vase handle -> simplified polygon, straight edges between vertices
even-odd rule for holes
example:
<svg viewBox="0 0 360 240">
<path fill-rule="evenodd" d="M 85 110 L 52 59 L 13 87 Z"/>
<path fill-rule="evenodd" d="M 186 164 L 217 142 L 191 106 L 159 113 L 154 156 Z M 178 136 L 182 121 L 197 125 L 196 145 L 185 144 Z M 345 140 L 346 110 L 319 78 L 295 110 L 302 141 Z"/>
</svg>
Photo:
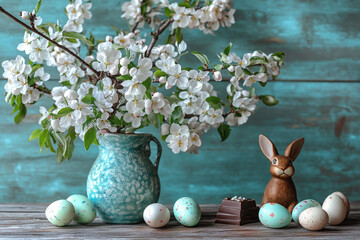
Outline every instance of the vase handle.
<svg viewBox="0 0 360 240">
<path fill-rule="evenodd" d="M 162 148 L 161 144 L 156 137 L 152 136 L 151 141 L 150 139 L 149 144 L 152 140 L 153 141 L 156 143 L 157 147 L 158 148 L 156 157 L 154 166 L 156 167 L 156 171 L 158 171 L 159 163 L 161 156 L 162 152 Z"/>
</svg>

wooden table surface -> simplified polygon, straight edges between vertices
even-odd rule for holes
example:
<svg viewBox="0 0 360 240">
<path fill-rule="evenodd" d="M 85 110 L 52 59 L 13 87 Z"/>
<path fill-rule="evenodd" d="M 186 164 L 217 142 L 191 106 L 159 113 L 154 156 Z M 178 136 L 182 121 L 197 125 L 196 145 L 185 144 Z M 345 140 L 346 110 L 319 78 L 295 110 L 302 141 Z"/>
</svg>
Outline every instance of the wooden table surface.
<svg viewBox="0 0 360 240">
<path fill-rule="evenodd" d="M 145 223 L 129 225 L 115 225 L 102 223 L 100 219 L 96 218 L 90 225 L 79 225 L 73 222 L 69 225 L 65 227 L 58 227 L 54 226 L 48 222 L 44 214 L 47 204 L 0 204 L 0 239 L 9 239 L 13 238 L 24 239 L 107 239 L 126 238 L 149 239 L 161 238 L 168 239 L 196 239 L 200 238 L 209 239 L 226 239 L 237 238 L 262 239 L 360 239 L 360 202 L 351 204 L 351 211 L 347 219 L 340 226 L 328 226 L 321 231 L 308 231 L 292 221 L 286 228 L 280 229 L 272 229 L 264 227 L 260 222 L 240 226 L 221 224 L 215 224 L 214 220 L 218 205 L 201 205 L 202 213 L 202 218 L 199 224 L 195 227 L 190 228 L 182 226 L 172 217 L 170 222 L 166 227 L 159 229 L 150 228 Z"/>
</svg>

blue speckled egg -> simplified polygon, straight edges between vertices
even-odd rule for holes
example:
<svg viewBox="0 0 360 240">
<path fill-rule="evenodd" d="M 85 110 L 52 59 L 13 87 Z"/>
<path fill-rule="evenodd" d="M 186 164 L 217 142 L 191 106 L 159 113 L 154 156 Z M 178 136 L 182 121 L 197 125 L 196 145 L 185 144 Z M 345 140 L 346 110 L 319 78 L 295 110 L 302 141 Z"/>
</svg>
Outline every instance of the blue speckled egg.
<svg viewBox="0 0 360 240">
<path fill-rule="evenodd" d="M 262 206 L 259 212 L 259 219 L 262 224 L 267 227 L 272 228 L 282 228 L 286 226 L 290 223 L 292 218 L 291 215 L 287 209 L 281 205 L 276 203 L 267 203 Z"/>
<path fill-rule="evenodd" d="M 307 199 L 298 203 L 294 208 L 292 212 L 292 217 L 295 222 L 299 224 L 299 217 L 302 212 L 303 211 L 309 208 L 314 207 L 321 207 L 320 203 L 319 203 L 315 200 L 311 199 Z"/>
<path fill-rule="evenodd" d="M 69 201 L 65 200 L 59 200 L 50 204 L 47 208 L 45 212 L 46 217 L 53 225 L 58 226 L 65 226 L 69 224 L 73 219 L 75 214 L 75 210 L 74 207 Z"/>
<path fill-rule="evenodd" d="M 87 224 L 92 222 L 95 218 L 96 216 L 96 212 L 93 203 L 86 197 L 82 195 L 76 194 L 74 194 L 67 198 L 67 201 L 71 202 L 73 205 L 75 209 L 75 213 L 74 220 L 79 223 L 83 224 Z"/>
<path fill-rule="evenodd" d="M 173 209 L 174 215 L 177 221 L 181 223 L 182 225 L 190 227 L 197 225 L 199 223 L 201 216 L 201 210 L 197 202 L 191 198 L 187 197 L 185 197 L 178 199 L 175 203 Z"/>
</svg>

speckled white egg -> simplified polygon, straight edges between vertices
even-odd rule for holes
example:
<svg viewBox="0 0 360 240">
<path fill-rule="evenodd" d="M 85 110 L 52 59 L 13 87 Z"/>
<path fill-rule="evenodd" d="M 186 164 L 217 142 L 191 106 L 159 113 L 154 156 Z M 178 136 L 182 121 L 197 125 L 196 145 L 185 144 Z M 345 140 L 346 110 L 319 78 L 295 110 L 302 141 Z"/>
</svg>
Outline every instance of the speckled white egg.
<svg viewBox="0 0 360 240">
<path fill-rule="evenodd" d="M 157 203 L 153 203 L 153 204 L 148 205 L 145 209 L 143 213 L 143 218 L 146 224 L 152 227 L 157 228 L 165 226 L 169 221 L 170 219 L 170 212 L 168 208 L 165 205 Z"/>
<path fill-rule="evenodd" d="M 276 203 L 268 203 L 263 205 L 260 209 L 259 214 L 259 219 L 262 224 L 267 227 L 272 228 L 282 228 L 286 226 L 290 223 L 292 218 L 291 215 L 287 209 L 281 205 Z"/>
<path fill-rule="evenodd" d="M 342 198 L 346 206 L 347 212 L 346 216 L 349 214 L 350 210 L 350 203 L 348 199 L 345 194 L 344 194 L 341 192 L 337 192 L 339 191 L 333 193 L 335 194 Z"/>
<path fill-rule="evenodd" d="M 329 220 L 328 214 L 320 207 L 311 207 L 302 211 L 299 217 L 299 222 L 301 226 L 308 230 L 312 230 L 315 231 L 323 229 L 327 224 Z"/>
<path fill-rule="evenodd" d="M 292 212 L 292 216 L 293 220 L 297 223 L 299 223 L 299 217 L 302 212 L 303 211 L 309 208 L 313 207 L 317 207 L 321 208 L 321 204 L 315 200 L 311 199 L 307 199 L 298 203 L 294 208 Z"/>
<path fill-rule="evenodd" d="M 347 210 L 346 205 L 343 199 L 338 195 L 333 193 L 326 198 L 322 206 L 322 207 L 327 213 L 329 217 L 329 222 L 327 222 L 331 225 L 338 225 L 342 223 L 345 219 L 347 214 Z"/>
<path fill-rule="evenodd" d="M 59 200 L 50 204 L 47 208 L 45 212 L 45 214 L 47 218 L 53 225 L 58 226 L 65 226 L 69 224 L 73 219 L 75 215 L 75 211 L 74 207 L 69 201 L 65 200 Z"/>
<path fill-rule="evenodd" d="M 92 222 L 96 217 L 96 212 L 93 203 L 86 197 L 82 195 L 78 194 L 74 194 L 67 198 L 67 201 L 71 202 L 73 205 L 75 209 L 75 213 L 74 220 L 75 221 L 82 224 L 87 224 Z"/>
<path fill-rule="evenodd" d="M 175 203 L 173 209 L 176 220 L 183 225 L 191 227 L 196 225 L 199 223 L 201 216 L 201 210 L 197 202 L 191 198 L 187 197 L 185 197 L 178 199 Z"/>
</svg>

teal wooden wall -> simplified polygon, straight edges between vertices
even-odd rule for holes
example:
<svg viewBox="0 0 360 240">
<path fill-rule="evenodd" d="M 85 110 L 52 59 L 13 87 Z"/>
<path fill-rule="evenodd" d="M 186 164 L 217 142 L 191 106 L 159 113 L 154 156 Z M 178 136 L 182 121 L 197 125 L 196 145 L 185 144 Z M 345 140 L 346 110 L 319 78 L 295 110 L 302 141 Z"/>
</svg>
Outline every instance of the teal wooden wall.
<svg viewBox="0 0 360 240">
<path fill-rule="evenodd" d="M 219 30 L 215 36 L 205 36 L 197 31 L 186 31 L 189 48 L 207 53 L 215 62 L 217 53 L 229 42 L 233 42 L 235 50 L 238 54 L 260 49 L 266 52 L 285 51 L 285 64 L 279 81 L 271 82 L 261 92 L 273 94 L 280 100 L 280 104 L 271 108 L 260 106 L 246 125 L 233 129 L 231 136 L 226 142 L 220 144 L 217 132 L 213 130 L 203 137 L 203 146 L 199 155 L 181 154 L 175 155 L 163 144 L 164 152 L 160 164 L 160 175 L 162 187 L 160 202 L 171 203 L 181 196 L 192 196 L 201 203 L 220 202 L 223 197 L 234 195 L 242 195 L 255 198 L 259 202 L 270 175 L 268 171 L 269 163 L 259 150 L 258 135 L 262 132 L 275 142 L 279 150 L 283 151 L 289 142 L 300 137 L 305 137 L 305 144 L 302 152 L 295 163 L 296 173 L 294 177 L 299 199 L 312 198 L 322 201 L 330 193 L 338 190 L 347 194 L 352 201 L 360 201 L 360 167 L 359 163 L 360 147 L 360 128 L 359 124 L 360 110 L 360 14 L 359 1 L 343 0 L 314 1 L 294 0 L 260 0 L 256 1 L 234 1 L 237 23 L 233 28 Z M 86 152 L 79 140 L 73 159 L 60 165 L 56 163 L 54 154 L 48 153 L 38 154 L 38 144 L 26 141 L 33 129 L 37 128 L 38 106 L 45 102 L 45 98 L 36 106 L 30 108 L 26 120 L 18 126 L 13 123 L 10 106 L 0 99 L 0 202 L 50 202 L 75 193 L 85 194 L 86 177 L 97 154 L 96 146 Z M 93 1 L 93 17 L 86 26 L 99 38 L 113 31 L 110 24 L 126 30 L 126 24 L 119 18 L 122 1 Z M 18 54 L 16 47 L 23 37 L 22 28 L 0 14 L 0 61 L 13 58 Z M 59 19 L 64 23 L 63 9 L 67 1 L 43 0 L 43 5 L 39 13 L 45 20 L 52 21 Z M 0 1 L 0 6 L 13 13 L 23 10 L 32 10 L 37 0 Z M 227 83 L 216 83 L 216 89 L 223 90 Z M 144 129 L 158 136 L 157 129 Z M 193 58 L 187 58 L 187 64 L 192 65 Z M 6 82 L 2 79 L 0 85 L 1 90 Z M 52 75 L 55 81 L 58 75 Z"/>
</svg>

